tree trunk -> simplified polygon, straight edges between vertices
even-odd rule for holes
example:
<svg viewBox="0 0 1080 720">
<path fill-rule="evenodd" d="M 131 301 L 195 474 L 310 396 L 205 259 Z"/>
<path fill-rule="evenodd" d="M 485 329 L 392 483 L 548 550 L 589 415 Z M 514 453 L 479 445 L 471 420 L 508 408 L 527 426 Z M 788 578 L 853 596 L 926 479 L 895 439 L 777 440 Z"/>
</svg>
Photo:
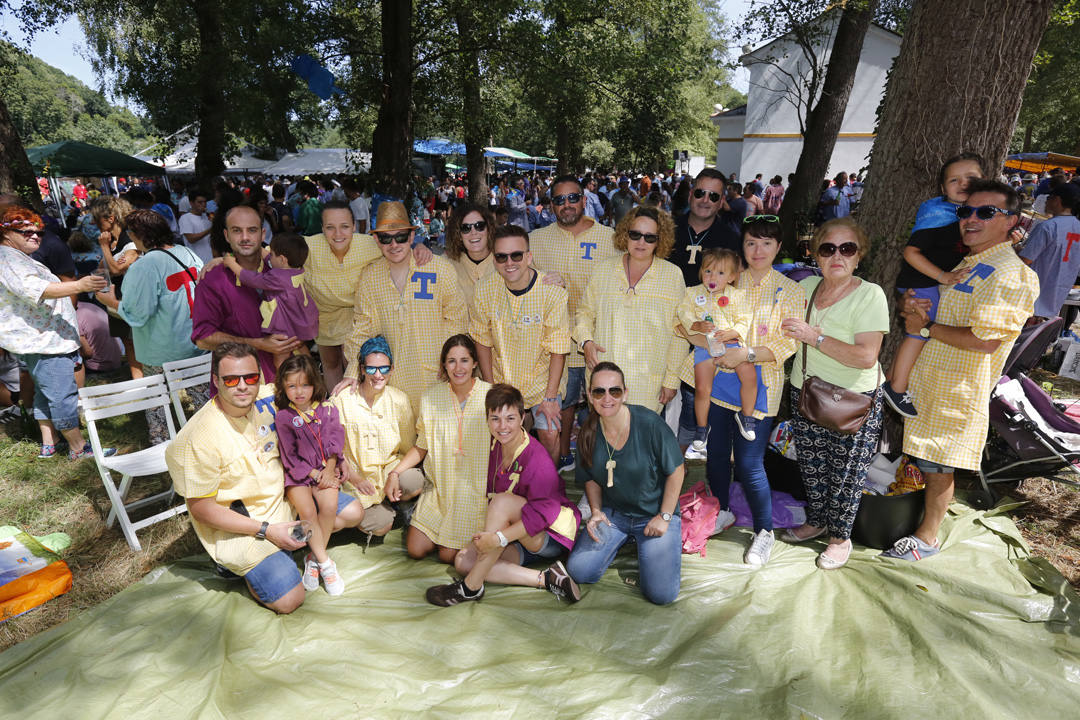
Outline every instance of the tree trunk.
<svg viewBox="0 0 1080 720">
<path fill-rule="evenodd" d="M 29 162 L 22 142 L 9 114 L 5 103 L 0 98 L 0 194 L 14 194 L 30 205 L 39 213 L 44 211 L 44 206 L 37 183 L 35 174 Z"/>
<path fill-rule="evenodd" d="M 411 0 L 381 0 L 383 66 L 383 87 L 377 123 L 373 135 L 373 152 L 371 172 L 376 190 L 404 200 L 409 181 L 411 164 L 413 114 L 412 101 L 413 79 L 413 49 L 412 28 L 413 4 Z"/>
<path fill-rule="evenodd" d="M 798 216 L 813 216 L 821 191 L 822 181 L 826 174 L 841 127 L 858 66 L 866 33 L 878 4 L 878 0 L 870 0 L 865 3 L 849 3 L 842 11 L 834 40 L 820 97 L 808 114 L 806 129 L 794 179 L 786 192 L 780 212 L 783 237 L 794 247 Z"/>
<path fill-rule="evenodd" d="M 221 4 L 215 0 L 195 0 L 194 9 L 199 35 L 200 70 L 199 101 L 197 116 L 199 125 L 195 166 L 196 182 L 208 189 L 213 178 L 221 174 L 224 169 L 226 104 L 224 90 L 224 37 L 221 29 L 223 21 Z"/>
<path fill-rule="evenodd" d="M 560 115 L 556 120 L 556 145 L 557 167 L 557 175 L 569 174 L 571 168 L 570 163 L 570 134 L 569 121 L 565 115 Z"/>
<path fill-rule="evenodd" d="M 1031 152 L 1032 140 L 1034 126 L 1030 122 L 1025 129 L 1022 148 L 1022 152 Z"/>
<path fill-rule="evenodd" d="M 470 201 L 486 207 L 488 199 L 488 188 L 486 180 L 484 151 L 485 141 L 488 136 L 485 126 L 481 94 L 481 70 L 474 32 L 475 22 L 468 9 L 460 8 L 454 14 L 458 32 L 458 42 L 461 59 L 459 64 L 461 81 L 463 137 L 466 148 L 466 162 Z"/>
</svg>

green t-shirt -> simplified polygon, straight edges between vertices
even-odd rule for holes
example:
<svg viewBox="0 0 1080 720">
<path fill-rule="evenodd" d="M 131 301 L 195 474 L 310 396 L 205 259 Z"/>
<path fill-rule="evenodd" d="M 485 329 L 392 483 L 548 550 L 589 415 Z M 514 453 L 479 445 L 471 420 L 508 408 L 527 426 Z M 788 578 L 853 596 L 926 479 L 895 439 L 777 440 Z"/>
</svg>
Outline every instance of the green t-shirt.
<svg viewBox="0 0 1080 720">
<path fill-rule="evenodd" d="M 811 325 L 820 325 L 824 335 L 850 344 L 854 344 L 854 336 L 859 333 L 876 331 L 888 334 L 890 321 L 886 296 L 879 286 L 862 279 L 857 288 L 837 303 L 823 310 L 812 309 L 809 321 Z M 811 375 L 854 392 L 870 392 L 879 386 L 878 363 L 868 369 L 849 367 L 826 355 L 812 346 L 807 346 L 807 366 Z M 795 361 L 790 378 L 792 385 L 801 389 L 804 376 L 802 362 L 803 350 L 801 344 L 795 355 Z M 814 289 L 821 281 L 821 277 L 809 277 L 799 282 L 805 291 L 808 302 Z"/>
<path fill-rule="evenodd" d="M 667 479 L 683 462 L 683 456 L 674 434 L 658 413 L 642 406 L 627 404 L 631 417 L 629 436 L 625 445 L 610 456 L 616 463 L 613 474 L 613 487 L 607 487 L 607 464 L 611 448 L 604 437 L 602 427 L 598 426 L 591 467 L 586 469 L 579 459 L 576 468 L 576 480 L 582 486 L 590 479 L 602 488 L 602 505 L 630 516 L 651 517 L 659 513 L 664 487 Z"/>
</svg>

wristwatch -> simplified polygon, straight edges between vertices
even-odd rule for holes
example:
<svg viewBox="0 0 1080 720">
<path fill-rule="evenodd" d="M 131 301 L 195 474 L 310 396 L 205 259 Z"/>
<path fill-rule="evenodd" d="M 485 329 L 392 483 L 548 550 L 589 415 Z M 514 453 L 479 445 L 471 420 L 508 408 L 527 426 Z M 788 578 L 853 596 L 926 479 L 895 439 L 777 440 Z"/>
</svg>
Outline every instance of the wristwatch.
<svg viewBox="0 0 1080 720">
<path fill-rule="evenodd" d="M 935 324 L 932 320 L 927 322 L 925 326 L 919 330 L 919 335 L 924 338 L 930 338 L 930 328 Z"/>
<path fill-rule="evenodd" d="M 748 346 L 747 353 L 746 362 L 751 363 L 756 363 L 756 353 L 753 347 Z"/>
<path fill-rule="evenodd" d="M 820 346 L 827 337 L 823 334 L 819 334 L 815 340 L 815 348 L 820 350 Z"/>
<path fill-rule="evenodd" d="M 259 529 L 255 534 L 255 538 L 261 540 L 266 540 L 266 533 L 270 524 L 266 521 L 263 521 Z"/>
<path fill-rule="evenodd" d="M 661 515 L 662 520 L 669 523 L 673 516 L 672 513 L 666 512 L 662 512 Z"/>
<path fill-rule="evenodd" d="M 496 535 L 499 541 L 500 546 L 506 548 L 509 542 L 508 540 L 501 531 L 496 531 Z"/>
</svg>

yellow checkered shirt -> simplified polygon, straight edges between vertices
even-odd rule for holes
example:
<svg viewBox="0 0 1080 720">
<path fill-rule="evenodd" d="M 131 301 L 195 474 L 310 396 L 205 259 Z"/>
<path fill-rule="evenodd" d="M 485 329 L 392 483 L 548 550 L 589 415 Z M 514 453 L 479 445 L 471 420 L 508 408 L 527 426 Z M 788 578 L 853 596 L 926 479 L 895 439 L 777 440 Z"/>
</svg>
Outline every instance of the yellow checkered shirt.
<svg viewBox="0 0 1080 720">
<path fill-rule="evenodd" d="M 462 289 L 467 307 L 471 308 L 477 283 L 486 275 L 494 271 L 493 253 L 489 253 L 486 258 L 479 263 L 474 263 L 464 251 L 458 260 L 449 260 L 457 272 L 459 283 Z"/>
<path fill-rule="evenodd" d="M 416 429 L 415 415 L 408 397 L 399 389 L 388 386 L 375 395 L 373 404 L 369 406 L 359 388 L 339 393 L 330 402 L 337 409 L 345 434 L 344 456 L 361 477 L 374 485 L 376 492 L 372 495 L 363 495 L 353 489 L 352 493 L 359 499 L 365 508 L 382 502 L 387 475 L 415 443 Z"/>
<path fill-rule="evenodd" d="M 304 285 L 319 311 L 319 334 L 315 341 L 321 346 L 341 346 L 348 336 L 352 326 L 355 296 L 360 275 L 363 269 L 382 255 L 372 235 L 354 234 L 348 251 L 341 262 L 334 255 L 324 235 L 320 234 L 305 237 L 309 250 L 308 258 L 304 265 Z"/>
</svg>

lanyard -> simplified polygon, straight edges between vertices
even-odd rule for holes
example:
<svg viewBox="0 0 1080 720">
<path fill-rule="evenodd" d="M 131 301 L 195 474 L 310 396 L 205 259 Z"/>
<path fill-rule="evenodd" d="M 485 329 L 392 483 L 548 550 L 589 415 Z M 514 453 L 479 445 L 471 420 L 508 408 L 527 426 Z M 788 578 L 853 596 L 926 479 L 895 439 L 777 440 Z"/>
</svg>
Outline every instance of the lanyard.
<svg viewBox="0 0 1080 720">
<path fill-rule="evenodd" d="M 321 436 L 321 422 L 318 418 L 315 413 L 320 404 L 317 402 L 313 404 L 309 411 L 305 413 L 290 402 L 290 406 L 297 414 L 314 438 L 319 452 L 322 465 L 325 466 L 326 462 L 326 455 Z"/>
</svg>

